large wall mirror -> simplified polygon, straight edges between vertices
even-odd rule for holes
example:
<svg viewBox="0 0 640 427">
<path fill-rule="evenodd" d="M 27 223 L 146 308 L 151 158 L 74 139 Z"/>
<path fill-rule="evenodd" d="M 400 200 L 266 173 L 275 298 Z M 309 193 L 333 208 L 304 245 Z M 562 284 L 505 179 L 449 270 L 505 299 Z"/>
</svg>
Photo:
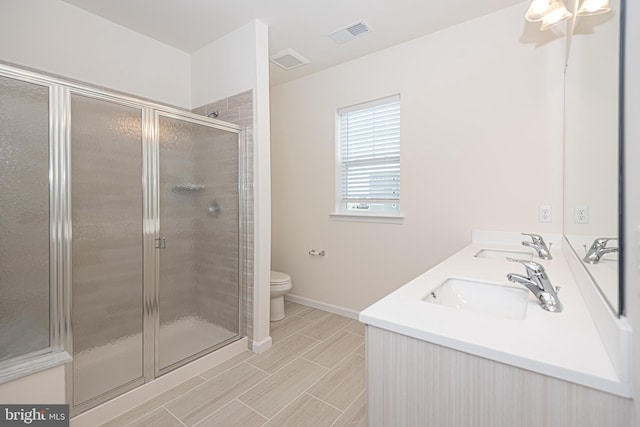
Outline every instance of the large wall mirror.
<svg viewBox="0 0 640 427">
<path fill-rule="evenodd" d="M 621 13 L 621 0 L 611 0 L 611 12 L 604 14 L 577 18 L 565 78 L 565 158 L 564 233 L 567 239 L 615 313 L 623 314 L 623 297 L 620 277 L 621 261 L 619 234 L 620 220 L 619 199 L 620 169 L 619 165 L 620 145 L 619 129 L 620 57 Z"/>
</svg>

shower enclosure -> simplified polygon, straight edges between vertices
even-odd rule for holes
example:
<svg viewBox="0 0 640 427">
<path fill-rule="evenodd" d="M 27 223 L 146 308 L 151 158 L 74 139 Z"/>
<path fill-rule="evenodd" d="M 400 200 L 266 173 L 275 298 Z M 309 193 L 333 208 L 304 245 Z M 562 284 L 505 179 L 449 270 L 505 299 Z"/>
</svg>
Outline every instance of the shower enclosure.
<svg viewBox="0 0 640 427">
<path fill-rule="evenodd" d="M 0 278 L 0 300 L 16 303 L 10 311 L 7 303 L 0 306 L 0 365 L 43 354 L 66 351 L 73 357 L 68 383 L 73 413 L 81 412 L 244 336 L 243 178 L 243 133 L 237 126 L 131 98 L 92 89 L 0 65 L 0 130 L 0 160 L 14 166 L 3 169 L 1 229 L 14 230 L 0 235 L 0 270 L 13 272 Z"/>
</svg>

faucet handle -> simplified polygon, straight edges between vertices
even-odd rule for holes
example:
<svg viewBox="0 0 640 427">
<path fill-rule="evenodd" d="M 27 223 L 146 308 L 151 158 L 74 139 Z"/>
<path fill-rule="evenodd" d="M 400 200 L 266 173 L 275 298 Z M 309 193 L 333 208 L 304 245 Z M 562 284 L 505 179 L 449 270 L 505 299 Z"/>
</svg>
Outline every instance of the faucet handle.
<svg viewBox="0 0 640 427">
<path fill-rule="evenodd" d="M 510 258 L 512 257 L 506 257 L 507 261 L 512 262 L 519 263 L 523 265 L 529 273 L 536 274 L 540 274 L 544 273 L 544 267 L 536 262 L 534 261 L 518 259 Z"/>
<path fill-rule="evenodd" d="M 594 241 L 594 245 L 605 247 L 609 241 L 614 240 L 618 240 L 617 237 L 609 237 L 611 238 L 599 237 L 601 238 L 596 238 Z"/>
<path fill-rule="evenodd" d="M 540 235 L 532 233 L 520 233 L 523 235 L 531 237 L 533 243 L 539 243 L 543 241 L 543 239 Z"/>
</svg>

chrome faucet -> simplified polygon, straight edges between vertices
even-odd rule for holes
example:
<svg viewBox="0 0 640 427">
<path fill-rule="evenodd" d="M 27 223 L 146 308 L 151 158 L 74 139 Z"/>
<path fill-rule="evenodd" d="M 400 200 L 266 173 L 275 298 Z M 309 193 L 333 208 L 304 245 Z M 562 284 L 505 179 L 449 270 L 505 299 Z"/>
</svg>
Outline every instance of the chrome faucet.
<svg viewBox="0 0 640 427">
<path fill-rule="evenodd" d="M 526 276 L 513 273 L 507 274 L 508 281 L 521 284 L 528 288 L 535 296 L 543 309 L 552 312 L 561 312 L 563 308 L 562 304 L 559 299 L 557 294 L 560 288 L 552 285 L 542 265 L 533 261 L 521 260 L 511 258 L 507 258 L 508 261 L 520 263 L 525 267 L 527 275 Z"/>
<path fill-rule="evenodd" d="M 598 238 L 594 240 L 592 245 L 583 259 L 583 261 L 592 264 L 597 264 L 600 260 L 602 256 L 606 254 L 611 253 L 619 252 L 619 248 L 615 247 L 607 247 L 607 243 L 611 240 L 617 240 L 617 238 Z"/>
<path fill-rule="evenodd" d="M 532 240 L 531 242 L 526 241 L 522 242 L 523 246 L 529 247 L 535 250 L 540 258 L 547 260 L 553 259 L 550 253 L 551 242 L 548 247 L 541 235 L 536 234 L 526 233 L 520 233 L 526 236 L 530 236 Z"/>
</svg>

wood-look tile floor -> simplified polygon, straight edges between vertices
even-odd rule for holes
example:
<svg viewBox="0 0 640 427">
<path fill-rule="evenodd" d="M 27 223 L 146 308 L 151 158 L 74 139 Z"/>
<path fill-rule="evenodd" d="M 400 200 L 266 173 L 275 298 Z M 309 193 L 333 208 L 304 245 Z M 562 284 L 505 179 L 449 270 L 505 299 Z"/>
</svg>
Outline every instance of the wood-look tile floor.
<svg viewBox="0 0 640 427">
<path fill-rule="evenodd" d="M 196 376 L 153 399 L 102 425 L 106 427 L 143 427 L 222 426 L 226 427 L 281 426 L 366 426 L 364 328 L 358 321 L 286 301 L 286 318 L 280 321 L 271 323 L 272 348 L 261 354 L 246 351 Z"/>
</svg>

